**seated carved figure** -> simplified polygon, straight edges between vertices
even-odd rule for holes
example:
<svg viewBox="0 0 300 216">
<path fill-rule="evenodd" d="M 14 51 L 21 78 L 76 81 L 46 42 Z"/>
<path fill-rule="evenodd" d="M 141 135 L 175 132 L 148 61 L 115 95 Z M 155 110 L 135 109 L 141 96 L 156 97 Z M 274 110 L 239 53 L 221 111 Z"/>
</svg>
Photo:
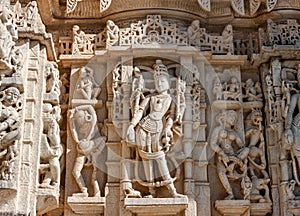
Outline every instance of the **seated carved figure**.
<svg viewBox="0 0 300 216">
<path fill-rule="evenodd" d="M 119 39 L 119 28 L 112 20 L 108 20 L 106 24 L 107 24 L 106 29 L 106 37 L 107 35 L 106 41 L 106 45 L 107 47 L 112 46 L 117 44 Z"/>
<path fill-rule="evenodd" d="M 233 76 L 233 77 L 230 78 L 230 82 L 229 83 L 225 83 L 224 86 L 225 90 L 223 91 L 224 99 L 227 100 L 239 100 L 239 98 L 242 92 L 241 93 L 241 88 L 240 84 L 237 79 L 237 78 Z"/>
<path fill-rule="evenodd" d="M 215 128 L 212 133 L 210 141 L 211 147 L 217 154 L 217 169 L 219 178 L 228 195 L 225 199 L 234 199 L 234 195 L 230 184 L 228 179 L 239 179 L 245 176 L 247 169 L 247 157 L 249 152 L 249 148 L 245 147 L 243 142 L 236 130 L 237 122 L 237 113 L 232 110 L 224 110 L 217 119 L 220 125 Z M 234 145 L 237 145 L 238 150 L 234 150 Z"/>
<path fill-rule="evenodd" d="M 73 138 L 77 145 L 77 154 L 75 163 L 73 169 L 73 175 L 79 187 L 82 194 L 88 196 L 87 186 L 82 176 L 81 172 L 85 164 L 86 165 L 92 165 L 93 171 L 91 181 L 93 188 L 94 196 L 100 197 L 100 190 L 98 182 L 96 178 L 97 172 L 97 155 L 101 152 L 105 145 L 105 141 L 103 137 L 100 137 L 96 123 L 97 123 L 97 118 L 96 113 L 94 109 L 91 105 L 81 105 L 69 111 L 69 120 L 71 132 Z"/>
<path fill-rule="evenodd" d="M 80 98 L 80 97 L 87 100 L 95 99 L 99 96 L 101 89 L 94 79 L 93 73 L 92 69 L 85 67 L 83 67 L 80 69 L 79 76 L 76 86 L 76 91 L 74 97 L 75 98 Z"/>
<path fill-rule="evenodd" d="M 149 188 L 150 195 L 148 197 L 156 197 L 156 192 L 155 188 L 166 186 L 171 194 L 172 197 L 182 197 L 183 195 L 177 193 L 173 182 L 175 179 L 171 177 L 167 164 L 166 155 L 174 141 L 173 127 L 176 120 L 180 121 L 180 116 L 175 116 L 174 107 L 172 102 L 172 98 L 168 91 L 170 87 L 169 82 L 169 76 L 167 68 L 159 59 L 154 66 L 154 79 L 156 92 L 147 96 L 141 101 L 138 111 L 134 113 L 133 117 L 127 131 L 127 142 L 133 145 L 135 145 L 139 156 L 141 157 L 146 179 L 146 182 L 142 181 L 139 181 L 140 184 Z M 155 163 L 158 167 L 159 172 L 160 170 L 159 176 L 156 175 L 155 168 Z M 158 176 L 162 178 L 162 180 L 157 180 Z"/>
</svg>

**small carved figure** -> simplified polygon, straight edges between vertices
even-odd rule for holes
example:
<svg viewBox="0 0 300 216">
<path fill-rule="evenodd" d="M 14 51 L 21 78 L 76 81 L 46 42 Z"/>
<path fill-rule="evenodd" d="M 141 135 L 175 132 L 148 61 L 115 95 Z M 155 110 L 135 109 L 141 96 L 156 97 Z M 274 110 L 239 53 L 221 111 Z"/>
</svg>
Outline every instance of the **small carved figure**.
<svg viewBox="0 0 300 216">
<path fill-rule="evenodd" d="M 177 193 L 173 182 L 175 179 L 171 177 L 166 161 L 165 154 L 169 151 L 171 146 L 174 142 L 175 136 L 172 129 L 177 118 L 174 114 L 166 115 L 173 109 L 177 107 L 172 105 L 172 100 L 171 96 L 168 92 L 169 88 L 169 76 L 167 67 L 163 64 L 161 60 L 157 60 L 154 66 L 154 77 L 156 93 L 151 94 L 141 101 L 139 110 L 133 117 L 127 131 L 127 142 L 136 146 L 138 154 L 142 159 L 147 182 L 140 181 L 139 183 L 149 188 L 150 195 L 148 196 L 152 197 L 156 195 L 155 187 L 166 186 L 173 197 L 182 197 L 183 195 Z M 162 177 L 163 181 L 157 181 L 155 175 L 154 162 L 156 162 L 160 172 L 160 177 Z"/>
<path fill-rule="evenodd" d="M 230 82 L 229 84 L 225 83 L 225 91 L 223 93 L 224 99 L 227 100 L 239 100 L 239 98 L 242 92 L 241 91 L 241 87 L 240 83 L 239 83 L 237 78 L 233 76 L 233 77 L 230 78 Z"/>
<path fill-rule="evenodd" d="M 216 79 L 215 80 L 212 92 L 214 92 L 212 93 L 216 96 L 216 100 L 221 100 L 223 95 L 223 86 L 218 78 Z"/>
<path fill-rule="evenodd" d="M 82 67 L 79 72 L 79 76 L 76 87 L 77 92 L 79 92 L 83 98 L 88 100 L 95 99 L 99 96 L 101 89 L 94 79 L 93 70 L 89 68 L 85 67 Z"/>
<path fill-rule="evenodd" d="M 217 165 L 218 175 L 220 180 L 228 195 L 225 199 L 234 199 L 234 195 L 230 184 L 228 179 L 238 179 L 244 177 L 247 171 L 247 157 L 249 152 L 249 148 L 245 147 L 243 142 L 241 138 L 238 134 L 236 130 L 237 122 L 237 113 L 233 110 L 224 110 L 217 118 L 219 125 L 213 130 L 210 142 L 213 150 L 217 155 Z M 238 149 L 236 152 L 233 146 L 234 144 L 237 145 Z"/>
<path fill-rule="evenodd" d="M 60 128 L 58 122 L 61 117 L 60 113 L 61 109 L 57 106 L 53 107 L 50 103 L 43 103 L 43 133 L 41 141 L 41 152 L 40 156 L 41 158 L 40 171 L 44 176 L 40 185 L 40 187 L 47 188 L 47 187 L 52 188 L 58 188 L 60 184 L 60 162 L 59 160 L 62 154 L 62 148 L 60 136 Z"/>
<path fill-rule="evenodd" d="M 284 81 L 283 79 L 282 83 L 281 88 L 282 86 L 282 95 L 283 93 L 282 100 L 282 105 L 281 103 L 283 116 L 284 117 L 286 118 L 288 110 L 289 104 L 290 106 L 291 98 L 291 91 L 296 91 L 294 92 L 299 93 L 299 91 L 294 88 L 293 89 L 293 85 L 287 81 Z"/>
<path fill-rule="evenodd" d="M 250 77 L 245 83 L 245 93 L 244 98 L 248 98 L 246 99 L 250 102 L 255 101 L 262 101 L 262 93 L 261 88 L 259 82 L 256 82 L 255 86 L 254 83 L 252 79 Z"/>
<path fill-rule="evenodd" d="M 55 94 L 60 95 L 59 80 L 59 71 L 55 68 L 54 64 L 50 63 L 48 63 L 45 68 L 46 70 L 45 74 L 46 82 L 46 93 L 57 93 Z"/>
<path fill-rule="evenodd" d="M 21 71 L 23 67 L 23 54 L 21 50 L 15 47 L 13 47 L 12 52 L 11 61 L 13 69 L 13 71 L 11 72 L 13 72 L 12 76 L 21 76 Z"/>
<path fill-rule="evenodd" d="M 73 28 L 73 36 L 72 53 L 73 55 L 88 54 L 94 53 L 93 52 L 93 46 L 92 41 L 94 40 L 94 36 L 88 35 L 81 31 L 78 25 L 74 25 Z"/>
<path fill-rule="evenodd" d="M 35 1 L 31 1 L 27 6 L 26 15 L 27 21 L 27 25 L 28 27 L 32 27 L 35 23 L 35 20 L 38 14 L 37 2 Z"/>
<path fill-rule="evenodd" d="M 251 113 L 247 116 L 245 128 L 246 130 L 245 137 L 248 142 L 248 148 L 250 149 L 248 157 L 249 163 L 249 168 L 248 166 L 249 172 L 251 177 L 255 175 L 261 175 L 265 179 L 269 179 L 269 176 L 265 169 L 266 169 L 267 164 L 266 163 L 265 154 L 265 150 L 264 148 L 265 142 L 263 134 L 263 128 L 262 123 L 263 119 L 261 111 L 256 109 L 253 109 Z"/>
<path fill-rule="evenodd" d="M 257 176 L 253 175 L 252 177 L 251 175 L 252 185 L 252 192 L 251 190 L 250 200 L 253 202 L 259 201 L 257 202 L 262 203 L 269 203 L 271 202 L 269 194 L 269 189 L 268 184 L 270 181 L 270 179 L 264 179 L 266 178 L 260 179 Z M 264 195 L 263 195 L 260 193 L 264 193 Z"/>
<path fill-rule="evenodd" d="M 134 69 L 134 73 L 136 78 L 134 78 L 132 85 L 132 95 L 130 103 L 131 104 L 132 114 L 133 115 L 138 112 L 139 108 L 140 100 L 145 98 L 143 94 L 144 88 L 144 79 L 138 67 L 135 67 Z"/>
<path fill-rule="evenodd" d="M 297 94 L 292 95 L 291 99 L 290 104 L 288 107 L 288 109 L 285 124 L 284 143 L 284 147 L 287 151 L 291 153 L 291 157 L 293 162 L 293 172 L 295 180 L 298 186 L 299 184 L 300 186 L 299 176 L 298 178 L 299 173 L 297 167 L 299 167 L 300 163 L 300 115 L 299 111 L 300 105 L 300 93 L 295 93 Z M 298 80 L 298 85 L 300 82 L 300 73 L 298 72 L 297 76 Z M 297 110 L 297 113 L 294 112 Z"/>
<path fill-rule="evenodd" d="M 60 103 L 64 105 L 68 104 L 69 96 L 69 91 L 70 83 L 68 79 L 68 75 L 67 73 L 63 73 L 65 74 L 61 75 L 59 85 L 60 83 Z"/>
<path fill-rule="evenodd" d="M 188 31 L 188 35 L 189 43 L 192 45 L 199 46 L 201 45 L 200 42 L 202 36 L 202 32 L 199 30 L 201 30 L 200 27 L 200 21 L 198 20 L 194 20 L 188 28 L 187 33 Z"/>
<path fill-rule="evenodd" d="M 223 47 L 222 47 L 224 51 L 227 51 L 227 54 L 233 54 L 233 30 L 232 25 L 227 25 L 222 33 L 222 39 Z"/>
<path fill-rule="evenodd" d="M 15 42 L 18 38 L 18 33 L 17 28 L 13 22 L 9 7 L 3 6 L 0 15 L 0 74 L 4 75 L 11 72 L 12 68 L 11 62 L 12 48 L 14 47 L 15 43 Z"/>
<path fill-rule="evenodd" d="M 106 46 L 109 47 L 115 45 L 117 45 L 119 38 L 119 28 L 112 20 L 108 20 L 106 24 L 107 24 L 106 29 L 107 38 L 106 39 Z"/>
<path fill-rule="evenodd" d="M 14 87 L 10 87 L 0 93 L 0 101 L 1 99 L 0 107 L 0 143 L 0 159 L 4 158 L 2 166 L 4 170 L 8 171 L 6 179 L 11 179 L 12 175 L 13 163 L 14 159 L 17 154 L 16 147 L 21 134 L 20 125 L 20 119 L 18 111 L 22 108 L 22 104 L 20 100 L 20 93 L 18 89 Z M 4 164 L 8 164 L 7 166 Z"/>
<path fill-rule="evenodd" d="M 244 200 L 250 200 L 251 193 L 253 186 L 253 185 L 249 177 L 247 175 L 243 177 L 241 183 L 241 187 L 243 191 L 242 191 L 244 195 Z"/>
<path fill-rule="evenodd" d="M 100 197 L 100 191 L 98 182 L 96 177 L 97 173 L 97 158 L 98 154 L 102 151 L 105 145 L 105 141 L 103 137 L 100 137 L 97 125 L 97 118 L 96 113 L 94 109 L 91 105 L 81 105 L 69 111 L 68 115 L 69 119 L 70 127 L 73 138 L 77 145 L 77 154 L 75 163 L 72 172 L 75 179 L 79 187 L 81 192 L 84 196 L 88 196 L 87 186 L 82 176 L 81 172 L 85 164 L 86 165 L 90 165 L 93 167 L 93 171 L 91 179 L 91 182 L 93 189 L 94 196 Z"/>
</svg>

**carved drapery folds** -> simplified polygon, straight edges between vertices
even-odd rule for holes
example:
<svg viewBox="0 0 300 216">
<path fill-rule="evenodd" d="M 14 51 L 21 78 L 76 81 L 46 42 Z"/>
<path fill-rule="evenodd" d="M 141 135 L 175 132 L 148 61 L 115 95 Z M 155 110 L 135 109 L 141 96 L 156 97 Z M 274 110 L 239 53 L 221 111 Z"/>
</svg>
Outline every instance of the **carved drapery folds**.
<svg viewBox="0 0 300 216">
<path fill-rule="evenodd" d="M 141 65 L 135 66 L 135 63 L 131 66 L 120 65 L 115 68 L 112 73 L 113 80 L 112 84 L 113 96 L 113 112 L 112 120 L 116 128 L 118 133 L 126 142 L 126 146 L 136 153 L 136 158 L 132 158 L 134 161 L 134 173 L 128 173 L 129 180 L 134 186 L 128 184 L 123 186 L 124 191 L 127 198 L 152 197 L 165 197 L 182 198 L 186 197 L 177 192 L 174 182 L 179 176 L 180 168 L 176 161 L 171 155 L 180 153 L 173 146 L 178 145 L 182 147 L 178 139 L 183 136 L 181 124 L 184 121 L 183 116 L 186 107 L 185 94 L 188 85 L 191 91 L 193 86 L 198 84 L 196 78 L 194 81 L 192 72 L 189 69 L 191 79 L 189 80 L 188 72 L 183 72 L 184 68 L 177 64 L 169 64 L 167 67 L 162 60 L 157 59 L 152 67 Z M 202 96 L 201 89 L 197 86 L 194 91 L 195 102 L 202 102 Z M 170 170 L 169 164 L 175 165 L 175 170 Z M 175 68 L 182 71 L 180 74 L 175 72 Z M 121 119 L 129 118 L 127 124 Z M 166 185 L 166 192 L 161 188 Z M 143 190 L 136 191 L 142 186 Z M 131 112 L 128 112 L 127 105 Z M 135 184 L 141 185 L 136 187 Z"/>
<path fill-rule="evenodd" d="M 72 55 L 93 55 L 95 50 L 104 49 L 113 46 L 122 46 L 141 45 L 145 46 L 156 45 L 164 45 L 195 46 L 202 51 L 207 51 L 216 54 L 233 54 L 234 50 L 233 41 L 233 30 L 231 25 L 227 25 L 224 29 L 221 35 L 216 36 L 207 33 L 205 28 L 200 28 L 200 24 L 198 20 L 193 21 L 189 27 L 180 27 L 174 22 L 168 21 L 164 21 L 160 15 L 148 15 L 147 19 L 139 21 L 135 23 L 131 23 L 130 27 L 121 28 L 111 20 L 108 20 L 106 27 L 100 34 L 87 34 L 83 31 L 81 31 L 78 25 L 73 25 L 72 48 Z M 62 38 L 61 41 L 61 53 L 66 53 L 69 51 L 65 50 L 67 41 Z"/>
</svg>

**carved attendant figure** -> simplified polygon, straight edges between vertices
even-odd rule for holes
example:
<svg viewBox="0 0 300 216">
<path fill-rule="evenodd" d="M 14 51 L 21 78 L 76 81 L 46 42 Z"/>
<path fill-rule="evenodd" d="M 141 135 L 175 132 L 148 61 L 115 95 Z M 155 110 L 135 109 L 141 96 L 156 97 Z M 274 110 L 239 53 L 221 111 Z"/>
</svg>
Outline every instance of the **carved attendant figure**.
<svg viewBox="0 0 300 216">
<path fill-rule="evenodd" d="M 94 109 L 91 105 L 82 105 L 73 109 L 69 113 L 69 120 L 70 125 L 71 133 L 74 139 L 77 144 L 77 155 L 75 163 L 73 169 L 73 175 L 79 187 L 81 192 L 86 196 L 88 196 L 87 187 L 85 182 L 82 176 L 81 172 L 85 164 L 93 166 L 93 172 L 91 180 L 91 183 L 93 187 L 94 196 L 100 197 L 100 191 L 98 182 L 96 178 L 97 170 L 96 161 L 97 163 L 97 154 L 102 151 L 103 147 L 105 146 L 105 142 L 103 138 L 96 135 L 100 135 L 99 134 L 97 126 L 97 118 L 96 113 Z"/>
<path fill-rule="evenodd" d="M 108 20 L 107 23 L 107 27 L 106 25 L 107 31 L 107 36 L 106 43 L 107 47 L 112 46 L 118 43 L 119 37 L 119 28 L 112 20 Z"/>
<path fill-rule="evenodd" d="M 96 99 L 100 93 L 101 89 L 94 79 L 93 75 L 93 71 L 91 69 L 84 67 L 83 66 L 80 70 L 79 74 L 79 78 L 77 82 L 77 90 L 80 92 L 84 99 L 90 100 L 92 99 Z"/>
<path fill-rule="evenodd" d="M 139 155 L 142 159 L 147 183 L 141 183 L 145 186 L 149 186 L 150 196 L 155 196 L 154 187 L 167 186 L 173 197 L 182 197 L 183 195 L 177 193 L 172 178 L 168 169 L 165 153 L 169 151 L 171 145 L 174 141 L 174 138 L 172 129 L 174 124 L 173 119 L 175 119 L 171 96 L 168 92 L 169 88 L 169 75 L 166 67 L 159 59 L 154 66 L 155 73 L 154 76 L 156 93 L 148 95 L 140 104 L 138 112 L 134 114 L 127 132 L 127 142 L 132 143 L 137 145 L 137 150 Z M 157 164 L 163 181 L 155 181 L 154 162 Z M 149 108 L 149 112 L 145 111 Z"/>
<path fill-rule="evenodd" d="M 18 112 L 22 107 L 22 103 L 19 101 L 20 97 L 20 93 L 18 89 L 14 87 L 10 87 L 0 93 L 0 101 L 1 99 L 0 108 L 0 148 L 0 153 L 1 157 L 6 157 L 2 163 L 1 168 L 4 163 L 9 167 L 9 171 L 7 177 L 8 180 L 11 179 L 13 163 L 14 158 L 17 153 L 15 148 L 17 143 L 16 143 L 20 137 L 21 133 L 20 128 L 19 116 Z"/>
<path fill-rule="evenodd" d="M 12 49 L 15 44 L 15 42 L 18 38 L 18 35 L 17 28 L 12 22 L 12 18 L 9 10 L 6 6 L 2 6 L 2 10 L 0 13 L 0 74 L 4 73 L 5 74 L 11 71 L 12 70 L 11 59 Z"/>
<path fill-rule="evenodd" d="M 248 147 L 244 147 L 244 144 L 241 138 L 238 134 L 236 130 L 237 118 L 237 113 L 232 110 L 225 110 L 219 115 L 218 120 L 220 125 L 213 130 L 210 142 L 211 142 L 211 147 L 217 154 L 218 159 L 217 164 L 218 175 L 228 195 L 225 199 L 234 199 L 234 195 L 230 184 L 228 179 L 238 179 L 244 177 L 247 171 L 247 158 L 249 151 Z M 237 151 L 234 150 L 233 144 L 237 145 L 239 150 Z"/>
<path fill-rule="evenodd" d="M 300 112 L 299 114 L 300 106 L 300 94 L 298 93 L 293 95 L 292 95 L 286 118 L 285 127 L 284 142 L 285 140 L 285 149 L 291 152 L 291 154 L 293 162 L 293 169 L 294 177 L 298 185 L 300 185 L 300 183 L 298 175 L 299 173 L 297 168 L 296 167 L 296 163 L 298 163 L 298 168 L 300 164 Z M 300 83 L 300 71 L 298 71 L 297 75 L 298 81 L 298 86 Z M 294 114 L 295 110 L 298 110 L 298 114 Z"/>
<path fill-rule="evenodd" d="M 51 103 L 43 103 L 43 134 L 41 144 L 41 155 L 40 155 L 42 164 L 43 163 L 47 165 L 41 165 L 40 170 L 42 173 L 46 173 L 42 183 L 39 187 L 58 187 L 60 183 L 60 164 L 59 159 L 62 154 L 62 148 L 60 136 L 60 128 L 58 122 L 60 119 L 60 109 L 58 106 L 52 107 Z M 49 165 L 49 171 L 47 170 Z"/>
</svg>

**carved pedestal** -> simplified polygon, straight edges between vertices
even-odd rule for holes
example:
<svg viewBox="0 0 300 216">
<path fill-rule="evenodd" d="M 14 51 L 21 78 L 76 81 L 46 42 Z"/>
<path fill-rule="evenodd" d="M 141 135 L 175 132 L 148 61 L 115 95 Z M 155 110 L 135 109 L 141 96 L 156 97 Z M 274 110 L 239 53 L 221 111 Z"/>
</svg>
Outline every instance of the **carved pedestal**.
<svg viewBox="0 0 300 216">
<path fill-rule="evenodd" d="M 226 216 L 250 216 L 250 201 L 248 200 L 217 200 L 215 203 L 215 207 L 221 215 Z"/>
<path fill-rule="evenodd" d="M 298 216 L 300 215 L 300 200 L 292 200 L 288 201 L 288 212 L 292 213 L 293 215 Z"/>
<path fill-rule="evenodd" d="M 126 198 L 124 201 L 125 208 L 133 213 L 138 216 L 157 216 L 155 215 L 166 216 L 177 215 L 187 209 L 188 205 L 188 199 L 189 198 L 186 197 L 182 198 Z"/>
<path fill-rule="evenodd" d="M 46 213 L 59 207 L 59 189 L 55 188 L 52 189 L 48 188 L 40 188 L 38 189 L 37 202 L 37 211 L 39 215 L 45 214 Z"/>
<path fill-rule="evenodd" d="M 71 208 L 74 213 L 79 214 L 91 215 L 93 214 L 102 215 L 104 214 L 105 204 L 105 198 L 103 197 L 83 197 L 71 196 L 73 197 L 68 197 L 68 201 L 67 199 L 68 204 Z"/>
<path fill-rule="evenodd" d="M 254 216 L 263 216 L 267 215 L 267 214 L 272 212 L 272 203 L 251 203 L 251 208 L 250 210 L 251 216 L 253 215 Z"/>
</svg>

